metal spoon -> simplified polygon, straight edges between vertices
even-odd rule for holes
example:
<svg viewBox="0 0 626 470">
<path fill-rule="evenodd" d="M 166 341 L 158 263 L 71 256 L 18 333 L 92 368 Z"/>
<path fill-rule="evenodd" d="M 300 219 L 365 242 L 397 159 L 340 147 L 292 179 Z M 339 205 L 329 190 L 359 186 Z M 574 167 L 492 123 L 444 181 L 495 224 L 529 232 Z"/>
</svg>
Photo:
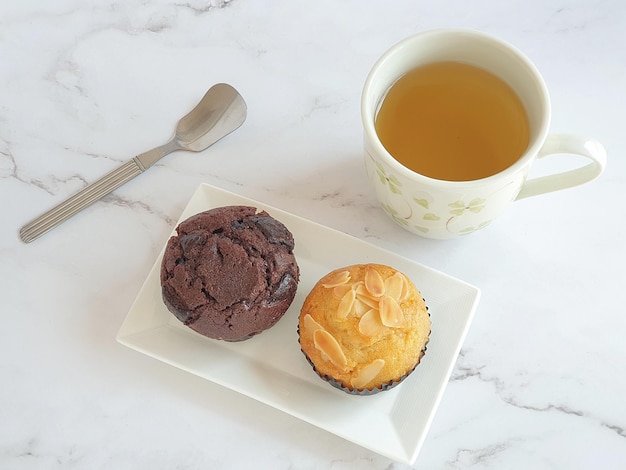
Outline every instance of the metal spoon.
<svg viewBox="0 0 626 470">
<path fill-rule="evenodd" d="M 86 187 L 76 194 L 22 227 L 18 233 L 22 241 L 28 243 L 43 235 L 80 211 L 121 186 L 136 176 L 144 172 L 165 155 L 178 150 L 197 152 L 204 150 L 242 125 L 247 116 L 247 107 L 242 97 L 231 85 L 221 83 L 210 88 L 196 107 L 178 122 L 174 136 L 165 144 L 135 157 Z"/>
</svg>

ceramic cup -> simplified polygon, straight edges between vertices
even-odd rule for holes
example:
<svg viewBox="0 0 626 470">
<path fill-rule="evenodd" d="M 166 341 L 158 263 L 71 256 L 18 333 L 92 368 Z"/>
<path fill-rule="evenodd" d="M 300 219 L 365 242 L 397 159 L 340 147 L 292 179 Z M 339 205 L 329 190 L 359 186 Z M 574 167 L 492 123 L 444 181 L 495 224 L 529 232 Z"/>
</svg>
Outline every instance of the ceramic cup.
<svg viewBox="0 0 626 470">
<path fill-rule="evenodd" d="M 606 163 L 606 153 L 601 144 L 592 139 L 580 136 L 548 134 L 551 114 L 548 92 L 543 79 L 533 64 L 519 51 L 507 43 L 479 32 L 468 30 L 447 29 L 423 32 L 405 39 L 388 50 L 375 64 L 367 77 L 362 94 L 361 109 L 364 132 L 366 169 L 383 209 L 396 222 L 409 231 L 429 238 L 446 239 L 468 234 L 485 227 L 504 211 L 511 202 L 524 198 L 571 187 L 596 179 L 602 172 Z M 400 164 L 382 145 L 375 130 L 376 114 L 387 91 L 398 78 L 418 66 L 439 61 L 455 61 L 481 67 L 502 79 L 515 91 L 525 107 L 530 127 L 529 143 L 525 153 L 512 165 L 495 175 L 472 181 L 447 181 L 430 178 L 415 172 Z M 535 160 L 556 154 L 568 154 L 586 157 L 589 161 L 581 167 L 527 180 L 530 167 Z"/>
</svg>

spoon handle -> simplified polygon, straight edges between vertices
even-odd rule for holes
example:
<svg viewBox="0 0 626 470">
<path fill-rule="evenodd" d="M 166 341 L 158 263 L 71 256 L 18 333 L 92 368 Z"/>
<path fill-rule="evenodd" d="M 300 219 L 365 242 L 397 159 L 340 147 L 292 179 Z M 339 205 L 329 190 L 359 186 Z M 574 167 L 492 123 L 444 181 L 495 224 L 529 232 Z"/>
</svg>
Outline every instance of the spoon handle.
<svg viewBox="0 0 626 470">
<path fill-rule="evenodd" d="M 103 197 L 121 186 L 145 170 L 140 161 L 136 157 L 123 164 L 61 203 L 25 225 L 19 230 L 19 236 L 23 242 L 28 243 L 36 239 Z"/>
</svg>

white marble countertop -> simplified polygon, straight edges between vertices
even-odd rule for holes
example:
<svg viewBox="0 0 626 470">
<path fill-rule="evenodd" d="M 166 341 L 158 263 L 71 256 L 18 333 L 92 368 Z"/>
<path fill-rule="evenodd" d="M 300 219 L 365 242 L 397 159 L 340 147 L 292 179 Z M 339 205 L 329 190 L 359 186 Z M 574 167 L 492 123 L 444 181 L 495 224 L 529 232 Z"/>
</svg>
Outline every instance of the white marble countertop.
<svg viewBox="0 0 626 470">
<path fill-rule="evenodd" d="M 494 2 L 420 1 L 370 2 L 211 1 L 32 0 L 0 3 L 0 193 L 3 221 L 0 229 L 2 321 L 0 332 L 0 469 L 251 469 L 402 469 L 409 468 L 281 412 L 119 345 L 114 338 L 149 270 L 196 187 L 203 181 L 313 220 L 474 284 L 482 290 L 481 302 L 415 468 L 617 469 L 626 467 L 626 322 L 624 313 L 626 208 L 626 145 L 623 114 L 626 107 L 626 4 L 622 0 Z M 377 205 L 364 172 L 359 107 L 360 90 L 370 66 L 392 43 L 425 29 L 460 26 L 478 29 L 509 41 L 526 53 L 542 72 L 552 94 L 552 131 L 592 135 L 606 146 L 609 161 L 603 177 L 582 187 L 516 202 L 505 215 L 483 231 L 452 242 L 421 239 L 394 225 Z M 202 154 L 177 153 L 31 245 L 19 242 L 18 227 L 127 159 L 168 140 L 177 119 L 190 109 L 211 84 L 231 82 L 246 99 L 250 113 L 243 127 Z"/>
</svg>

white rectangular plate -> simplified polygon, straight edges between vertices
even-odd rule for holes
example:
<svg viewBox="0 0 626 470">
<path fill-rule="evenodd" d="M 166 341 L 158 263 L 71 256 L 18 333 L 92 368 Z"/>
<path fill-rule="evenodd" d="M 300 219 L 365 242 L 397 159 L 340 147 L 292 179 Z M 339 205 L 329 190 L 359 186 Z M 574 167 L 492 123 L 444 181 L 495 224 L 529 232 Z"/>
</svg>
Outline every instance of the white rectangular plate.
<svg viewBox="0 0 626 470">
<path fill-rule="evenodd" d="M 194 214 L 215 207 L 231 205 L 248 205 L 263 210 L 286 225 L 293 234 L 296 242 L 295 254 L 301 271 L 301 278 L 294 302 L 284 316 L 274 327 L 244 342 L 230 343 L 206 338 L 183 326 L 167 309 L 162 301 L 159 275 L 163 250 L 157 259 L 118 333 L 117 340 L 124 345 L 162 361 L 260 401 L 394 460 L 411 464 L 415 461 L 442 396 L 479 300 L 480 292 L 476 287 L 350 236 L 261 203 L 208 185 L 202 185 L 196 190 L 178 223 Z M 425 298 L 431 314 L 432 331 L 426 354 L 413 374 L 395 389 L 372 396 L 353 396 L 336 389 L 318 378 L 300 351 L 297 335 L 298 315 L 304 299 L 317 280 L 333 269 L 357 263 L 382 263 L 395 267 L 411 278 Z"/>
</svg>

